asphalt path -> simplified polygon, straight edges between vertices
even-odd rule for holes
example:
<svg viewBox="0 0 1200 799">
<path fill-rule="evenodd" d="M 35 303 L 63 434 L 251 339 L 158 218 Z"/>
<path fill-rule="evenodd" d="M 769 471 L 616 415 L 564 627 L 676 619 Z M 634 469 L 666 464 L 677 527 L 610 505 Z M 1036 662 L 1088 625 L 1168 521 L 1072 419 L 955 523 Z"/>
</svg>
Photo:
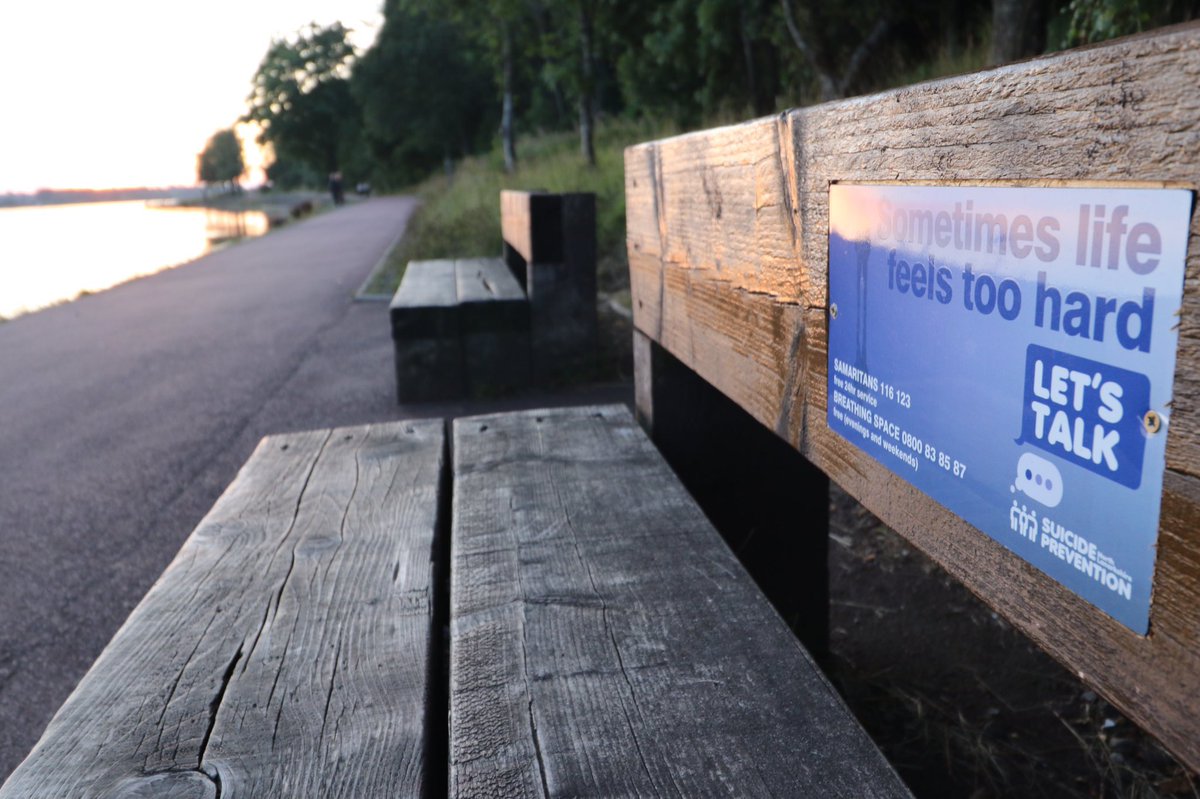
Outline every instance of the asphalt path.
<svg viewBox="0 0 1200 799">
<path fill-rule="evenodd" d="M 381 198 L 346 206 L 179 267 L 0 325 L 0 781 L 25 757 L 56 710 L 265 434 L 427 415 L 451 415 L 508 407 L 629 399 L 629 387 L 611 387 L 560 396 L 529 395 L 480 407 L 464 404 L 397 407 L 385 303 L 353 302 L 353 293 L 403 229 L 415 203 L 409 198 Z"/>
</svg>

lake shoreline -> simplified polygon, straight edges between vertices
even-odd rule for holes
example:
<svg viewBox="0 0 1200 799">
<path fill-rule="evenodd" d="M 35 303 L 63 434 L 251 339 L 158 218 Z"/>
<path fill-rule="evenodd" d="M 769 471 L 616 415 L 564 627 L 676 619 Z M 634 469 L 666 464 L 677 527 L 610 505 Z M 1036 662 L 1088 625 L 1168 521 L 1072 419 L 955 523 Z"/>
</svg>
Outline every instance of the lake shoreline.
<svg viewBox="0 0 1200 799">
<path fill-rule="evenodd" d="M 172 208 L 201 208 L 234 213 L 249 212 L 262 212 L 266 215 L 272 228 L 277 227 L 310 214 L 321 212 L 333 207 L 329 194 L 312 190 L 265 192 L 258 190 L 248 190 L 233 194 L 224 194 L 181 200 L 155 207 Z"/>
<path fill-rule="evenodd" d="M 0 319 L 10 321 L 37 311 L 76 300 L 135 279 L 189 263 L 239 240 L 264 235 L 272 228 L 268 215 L 260 210 L 230 210 L 173 206 L 169 208 L 139 200 L 9 208 L 0 211 L 0 304 Z"/>
</svg>

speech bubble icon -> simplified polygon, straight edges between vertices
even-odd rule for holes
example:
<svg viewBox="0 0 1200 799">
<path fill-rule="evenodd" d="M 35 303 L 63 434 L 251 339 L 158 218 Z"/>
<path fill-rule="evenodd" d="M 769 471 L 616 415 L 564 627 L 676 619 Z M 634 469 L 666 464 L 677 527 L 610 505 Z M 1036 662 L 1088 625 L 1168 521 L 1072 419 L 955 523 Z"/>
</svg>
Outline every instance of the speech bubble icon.
<svg viewBox="0 0 1200 799">
<path fill-rule="evenodd" d="M 1014 487 L 1045 506 L 1052 508 L 1057 506 L 1063 498 L 1063 485 L 1061 475 L 1058 469 L 1052 462 L 1035 454 L 1026 452 L 1020 456 L 1017 466 L 1017 473 Z"/>
</svg>

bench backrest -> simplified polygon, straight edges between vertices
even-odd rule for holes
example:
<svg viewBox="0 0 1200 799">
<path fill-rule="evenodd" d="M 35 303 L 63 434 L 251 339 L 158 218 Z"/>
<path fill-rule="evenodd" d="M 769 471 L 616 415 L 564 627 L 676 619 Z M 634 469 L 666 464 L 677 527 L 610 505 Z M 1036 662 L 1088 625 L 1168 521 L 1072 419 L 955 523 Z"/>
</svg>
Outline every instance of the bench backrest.
<svg viewBox="0 0 1200 799">
<path fill-rule="evenodd" d="M 504 190 L 500 197 L 504 260 L 527 293 L 530 305 L 534 382 L 541 384 L 585 370 L 596 352 L 596 238 L 595 195 L 588 193 L 559 194 Z"/>
<path fill-rule="evenodd" d="M 697 374 L 806 457 L 896 531 L 927 553 L 1040 645 L 1147 729 L 1193 769 L 1200 769 L 1200 360 L 1200 226 L 1193 211 L 1187 245 L 1186 276 L 1148 635 L 1139 635 L 1082 599 L 831 431 L 827 423 L 830 186 L 839 182 L 999 186 L 1127 185 L 1195 188 L 1200 172 L 1200 119 L 1193 76 L 1200 73 L 1200 27 L 1184 26 L 1095 48 L 1068 52 L 975 74 L 792 111 L 773 117 L 631 147 L 625 152 L 628 245 L 635 330 L 638 409 L 647 421 L 671 413 L 654 383 L 656 362 L 664 353 Z"/>
</svg>

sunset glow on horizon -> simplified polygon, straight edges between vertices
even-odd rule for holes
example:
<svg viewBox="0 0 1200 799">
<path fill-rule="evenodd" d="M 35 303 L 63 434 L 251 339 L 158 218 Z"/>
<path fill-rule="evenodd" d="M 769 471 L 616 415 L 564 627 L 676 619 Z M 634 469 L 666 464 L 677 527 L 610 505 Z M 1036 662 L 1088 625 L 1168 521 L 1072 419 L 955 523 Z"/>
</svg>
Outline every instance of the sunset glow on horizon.
<svg viewBox="0 0 1200 799">
<path fill-rule="evenodd" d="M 41 189 L 189 186 L 196 184 L 196 157 L 214 131 L 233 126 L 245 111 L 252 78 L 273 39 L 289 37 L 312 21 L 324 26 L 338 20 L 355 32 L 351 38 L 360 51 L 371 43 L 381 22 L 381 0 L 266 0 L 248 3 L 220 0 L 203 3 L 165 3 L 148 0 L 115 0 L 106 4 L 72 0 L 59 4 L 7 4 L 1 15 L 5 31 L 0 47 L 0 192 L 31 192 Z M 245 153 L 248 167 L 260 158 L 250 146 Z M 238 135 L 252 140 L 254 133 L 240 126 Z"/>
</svg>

